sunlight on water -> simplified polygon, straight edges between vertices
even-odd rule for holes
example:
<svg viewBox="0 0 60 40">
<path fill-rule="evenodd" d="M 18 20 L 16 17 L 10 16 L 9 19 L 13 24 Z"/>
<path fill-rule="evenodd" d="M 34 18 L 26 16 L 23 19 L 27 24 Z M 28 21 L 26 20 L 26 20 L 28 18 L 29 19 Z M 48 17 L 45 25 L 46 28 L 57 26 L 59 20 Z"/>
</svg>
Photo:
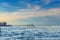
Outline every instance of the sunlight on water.
<svg viewBox="0 0 60 40">
<path fill-rule="evenodd" d="M 60 39 L 60 27 L 58 26 L 38 26 L 34 27 L 30 26 L 31 27 L 23 26 L 10 26 L 12 27 L 8 26 L 10 27 L 1 27 L 0 38 L 0 40 L 60 40 L 59 37 Z"/>
</svg>

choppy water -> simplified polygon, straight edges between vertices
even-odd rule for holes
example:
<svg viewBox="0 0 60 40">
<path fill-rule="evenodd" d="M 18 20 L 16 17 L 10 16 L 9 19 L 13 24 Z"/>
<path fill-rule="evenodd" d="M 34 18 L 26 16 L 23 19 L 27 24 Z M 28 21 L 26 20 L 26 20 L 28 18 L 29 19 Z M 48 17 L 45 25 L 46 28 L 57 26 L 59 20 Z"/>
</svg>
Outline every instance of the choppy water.
<svg viewBox="0 0 60 40">
<path fill-rule="evenodd" d="M 0 40 L 60 40 L 60 26 L 34 26 L 36 27 L 29 26 L 31 27 L 23 26 L 13 26 L 9 27 L 0 27 L 1 30 L 0 35 Z"/>
</svg>

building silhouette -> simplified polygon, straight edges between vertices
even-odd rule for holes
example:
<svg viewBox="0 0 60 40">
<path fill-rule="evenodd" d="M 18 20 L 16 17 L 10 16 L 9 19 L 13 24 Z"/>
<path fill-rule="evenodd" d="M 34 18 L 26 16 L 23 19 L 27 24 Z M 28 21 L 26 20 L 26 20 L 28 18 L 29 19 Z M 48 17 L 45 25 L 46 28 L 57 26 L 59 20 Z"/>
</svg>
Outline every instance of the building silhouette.
<svg viewBox="0 0 60 40">
<path fill-rule="evenodd" d="M 6 26 L 7 24 L 7 22 L 0 22 L 0 26 Z"/>
</svg>

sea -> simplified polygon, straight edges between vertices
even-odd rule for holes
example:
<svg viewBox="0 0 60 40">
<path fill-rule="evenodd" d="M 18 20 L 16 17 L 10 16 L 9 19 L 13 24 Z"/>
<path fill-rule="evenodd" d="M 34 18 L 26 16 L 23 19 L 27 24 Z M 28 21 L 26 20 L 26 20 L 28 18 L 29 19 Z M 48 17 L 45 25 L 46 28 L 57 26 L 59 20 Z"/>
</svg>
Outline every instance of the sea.
<svg viewBox="0 0 60 40">
<path fill-rule="evenodd" d="M 0 26 L 0 40 L 60 40 L 60 26 L 33 26 L 35 27 L 31 26 Z"/>
</svg>

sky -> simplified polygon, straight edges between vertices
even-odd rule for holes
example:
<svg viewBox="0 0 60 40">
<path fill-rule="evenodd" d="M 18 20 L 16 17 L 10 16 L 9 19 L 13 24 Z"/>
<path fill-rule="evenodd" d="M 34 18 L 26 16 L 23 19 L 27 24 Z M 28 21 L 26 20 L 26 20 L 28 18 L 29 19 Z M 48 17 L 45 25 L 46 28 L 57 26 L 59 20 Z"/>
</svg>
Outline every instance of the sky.
<svg viewBox="0 0 60 40">
<path fill-rule="evenodd" d="M 0 0 L 0 22 L 8 22 L 6 23 L 14 25 L 27 24 L 35 24 L 46 25 L 44 24 L 49 25 L 60 25 L 60 0 Z"/>
</svg>

